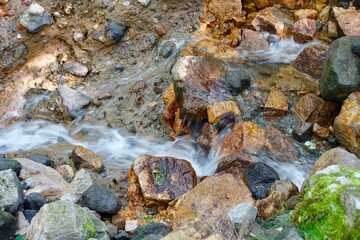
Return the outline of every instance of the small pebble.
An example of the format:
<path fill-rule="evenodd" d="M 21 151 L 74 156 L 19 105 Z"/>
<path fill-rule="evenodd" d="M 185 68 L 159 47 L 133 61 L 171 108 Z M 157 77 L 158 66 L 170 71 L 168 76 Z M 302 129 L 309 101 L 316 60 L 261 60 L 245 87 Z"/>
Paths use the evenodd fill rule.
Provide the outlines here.
<path fill-rule="evenodd" d="M 155 30 L 158 35 L 161 36 L 165 35 L 167 33 L 167 29 L 162 25 L 161 24 L 157 24 L 155 27 Z"/>

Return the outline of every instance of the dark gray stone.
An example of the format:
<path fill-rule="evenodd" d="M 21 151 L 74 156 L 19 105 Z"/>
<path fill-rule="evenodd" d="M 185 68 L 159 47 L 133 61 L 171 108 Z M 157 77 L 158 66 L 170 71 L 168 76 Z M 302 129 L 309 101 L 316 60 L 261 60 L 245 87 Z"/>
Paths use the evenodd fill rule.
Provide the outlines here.
<path fill-rule="evenodd" d="M 232 95 L 234 96 L 238 95 L 242 91 L 250 87 L 250 86 L 253 81 L 253 75 L 248 71 L 237 66 L 233 65 L 234 66 L 230 66 L 225 80 L 225 85 Z"/>
<path fill-rule="evenodd" d="M 295 128 L 292 133 L 293 137 L 298 141 L 300 142 L 304 142 L 308 140 L 312 136 L 313 132 L 313 125 L 312 123 L 304 122 L 305 123 L 301 123 L 295 126 Z"/>
<path fill-rule="evenodd" d="M 43 155 L 33 154 L 26 157 L 27 158 L 38 163 L 40 163 L 47 166 L 54 168 L 55 167 L 55 163 L 49 156 Z"/>
<path fill-rule="evenodd" d="M 121 205 L 119 201 L 115 195 L 110 189 L 105 186 L 101 185 L 91 185 L 82 195 L 82 199 L 83 205 L 101 214 L 109 215 L 113 215 L 117 213 L 120 209 Z"/>
<path fill-rule="evenodd" d="M 107 27 L 105 29 L 105 36 L 112 39 L 116 42 L 119 42 L 122 37 L 124 36 L 125 32 L 125 31 L 127 27 L 122 25 L 119 25 L 112 20 L 110 19 L 109 18 Z"/>
<path fill-rule="evenodd" d="M 322 73 L 322 77 L 320 83 L 320 92 L 322 97 L 329 100 L 342 101 L 346 99 L 350 93 L 360 90 L 360 58 L 351 52 L 351 46 L 353 42 L 358 41 L 360 37 L 350 36 L 346 36 L 341 38 L 334 41 L 330 46 L 326 55 L 323 67 Z"/>
<path fill-rule="evenodd" d="M 167 235 L 171 230 L 169 227 L 164 224 L 160 223 L 150 223 L 150 224 L 139 226 L 141 227 L 136 228 L 136 229 L 132 238 L 132 240 L 139 240 L 148 239 L 145 237 L 150 237 L 150 235 L 156 236 L 156 238 L 148 238 L 149 240 L 151 239 L 155 239 L 157 240 L 161 238 L 157 238 L 159 235 L 162 236 L 162 237 Z"/>
<path fill-rule="evenodd" d="M 0 239 L 2 240 L 6 240 L 11 239 L 14 235 L 16 231 L 16 219 L 10 213 L 0 210 Z"/>
<path fill-rule="evenodd" d="M 37 211 L 35 210 L 27 209 L 23 211 L 23 213 L 25 217 L 29 222 L 30 223 L 32 219 L 37 213 Z"/>
<path fill-rule="evenodd" d="M 131 238 L 129 234 L 125 231 L 123 230 L 119 230 L 118 234 L 117 234 L 114 236 L 114 240 L 130 240 Z"/>
<path fill-rule="evenodd" d="M 20 17 L 19 19 L 19 23 L 31 33 L 35 33 L 40 31 L 44 26 L 48 25 L 52 25 L 54 21 L 52 15 L 43 8 L 43 7 L 36 3 L 32 3 L 24 12 Z"/>
<path fill-rule="evenodd" d="M 244 173 L 246 177 L 246 179 L 250 187 L 250 190 L 252 194 L 255 199 L 264 199 L 266 196 L 267 192 L 268 192 L 275 181 L 280 179 L 278 173 L 273 169 L 269 166 L 264 163 L 260 162 L 257 162 L 251 167 L 244 170 Z"/>
<path fill-rule="evenodd" d="M 24 206 L 25 209 L 35 210 L 39 210 L 43 205 L 47 204 L 46 198 L 41 194 L 40 193 L 32 192 L 34 193 L 30 193 L 26 198 Z"/>
<path fill-rule="evenodd" d="M 15 160 L 11 159 L 0 158 L 0 171 L 11 169 L 15 172 L 18 177 L 22 168 L 20 163 Z"/>
<path fill-rule="evenodd" d="M 353 43 L 352 41 L 351 50 L 351 51 L 359 57 L 360 57 L 360 37 L 359 39 L 354 41 Z"/>

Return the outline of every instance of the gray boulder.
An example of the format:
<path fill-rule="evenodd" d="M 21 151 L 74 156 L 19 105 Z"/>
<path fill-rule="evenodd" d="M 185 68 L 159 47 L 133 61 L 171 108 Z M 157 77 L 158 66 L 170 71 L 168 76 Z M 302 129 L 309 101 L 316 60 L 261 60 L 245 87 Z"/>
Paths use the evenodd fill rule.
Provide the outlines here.
<path fill-rule="evenodd" d="M 0 208 L 4 208 L 6 212 L 7 211 L 11 213 L 15 213 L 20 206 L 24 203 L 24 196 L 22 188 L 20 183 L 14 171 L 10 169 L 8 170 L 0 171 Z"/>
<path fill-rule="evenodd" d="M 323 67 L 322 76 L 320 83 L 320 92 L 323 98 L 331 100 L 342 101 L 344 100 L 353 92 L 360 90 L 360 58 L 351 51 L 352 44 L 360 39 L 360 37 L 350 36 L 346 36 L 341 38 L 334 41 L 330 46 L 325 59 Z"/>
<path fill-rule="evenodd" d="M 4 239 L 5 240 L 9 239 L 14 236 L 14 235 L 16 231 L 16 219 L 10 213 L 3 211 L 0 210 L 0 239 Z"/>
<path fill-rule="evenodd" d="M 43 7 L 36 3 L 32 3 L 29 7 L 30 8 L 26 9 L 19 19 L 19 23 L 24 27 L 31 33 L 35 33 L 40 31 L 45 25 L 52 25 L 54 21 L 52 15 L 43 8 Z"/>
<path fill-rule="evenodd" d="M 19 175 L 22 167 L 21 168 L 21 164 L 17 161 L 16 160 L 3 158 L 2 160 L 0 157 L 0 171 L 11 169 L 17 174 L 15 175 Z"/>
<path fill-rule="evenodd" d="M 95 238 L 99 240 L 105 240 L 109 239 L 106 225 L 87 209 L 68 201 L 57 201 L 43 206 L 37 215 L 32 219 L 26 238 L 29 239 L 55 240 L 70 239 L 86 240 L 91 238 Z"/>

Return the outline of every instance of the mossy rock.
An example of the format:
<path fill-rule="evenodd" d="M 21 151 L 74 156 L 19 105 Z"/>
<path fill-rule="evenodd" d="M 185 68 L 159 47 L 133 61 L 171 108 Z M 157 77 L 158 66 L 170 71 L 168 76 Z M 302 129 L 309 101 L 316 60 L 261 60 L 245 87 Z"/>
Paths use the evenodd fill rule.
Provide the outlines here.
<path fill-rule="evenodd" d="M 22 168 L 20 163 L 17 161 L 12 159 L 8 159 L 4 158 L 5 159 L 0 159 L 0 171 L 11 169 L 15 172 L 18 177 Z"/>
<path fill-rule="evenodd" d="M 316 173 L 307 183 L 301 195 L 299 202 L 296 206 L 292 216 L 292 220 L 304 234 L 305 239 L 317 240 L 324 239 L 360 239 L 360 171 L 335 165 L 332 165 Z"/>

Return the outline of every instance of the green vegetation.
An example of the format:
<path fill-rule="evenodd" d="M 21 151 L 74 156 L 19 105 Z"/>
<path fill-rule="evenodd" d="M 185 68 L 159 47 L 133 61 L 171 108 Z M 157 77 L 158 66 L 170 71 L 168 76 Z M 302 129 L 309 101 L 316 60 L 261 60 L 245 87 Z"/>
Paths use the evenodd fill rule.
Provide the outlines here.
<path fill-rule="evenodd" d="M 162 184 L 165 180 L 165 176 L 162 171 L 158 168 L 157 167 L 152 171 L 154 178 L 155 182 L 158 184 Z"/>

